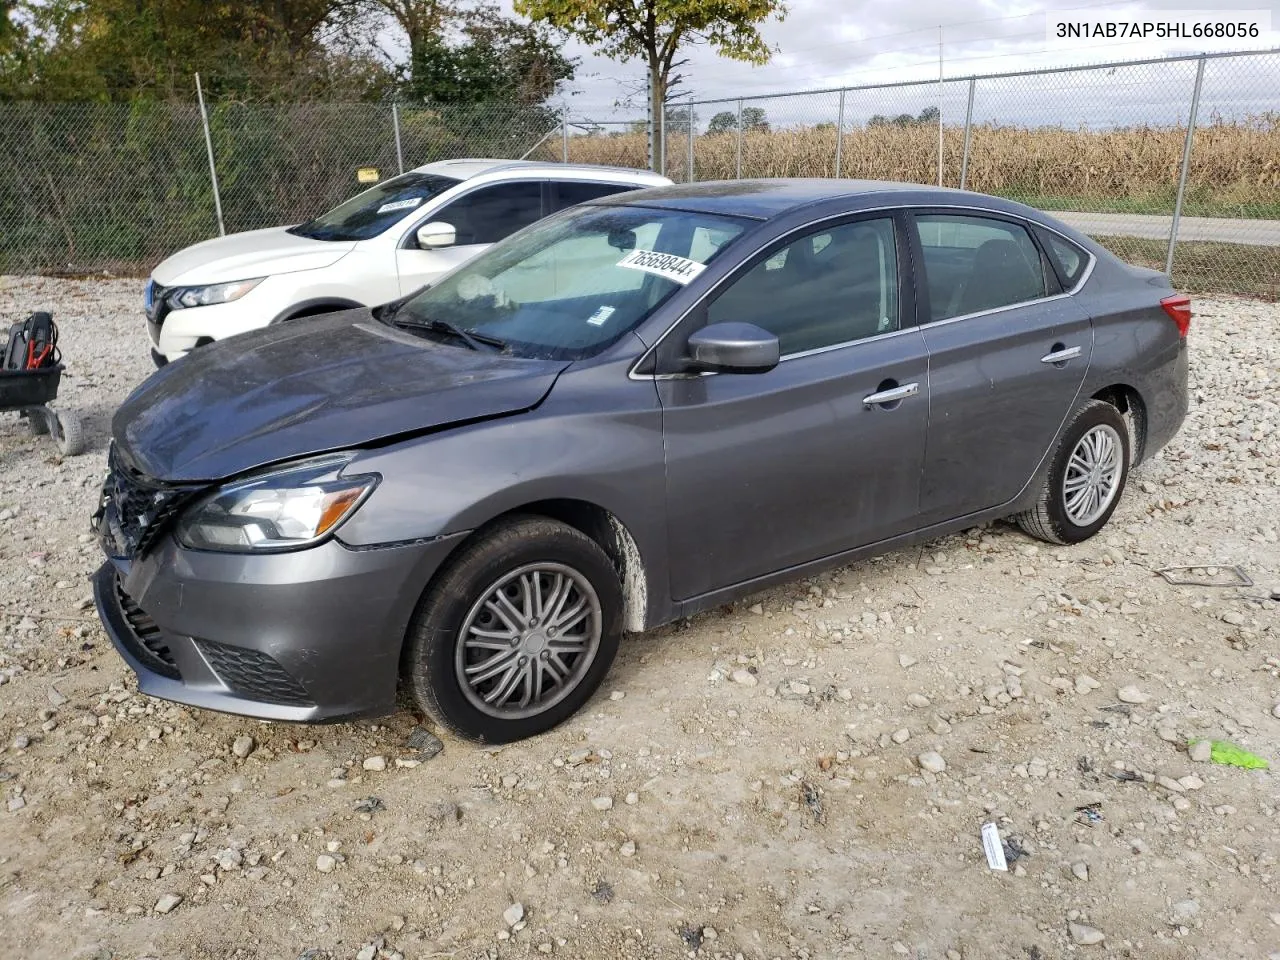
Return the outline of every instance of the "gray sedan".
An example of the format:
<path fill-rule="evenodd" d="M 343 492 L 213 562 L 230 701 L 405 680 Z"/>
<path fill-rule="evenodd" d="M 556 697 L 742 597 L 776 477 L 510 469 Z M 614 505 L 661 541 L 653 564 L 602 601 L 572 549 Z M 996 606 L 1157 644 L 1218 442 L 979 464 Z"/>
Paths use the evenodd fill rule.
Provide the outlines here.
<path fill-rule="evenodd" d="M 1128 266 L 1082 235 L 1027 206 L 966 192 L 878 182 L 800 180 L 715 183 L 644 190 L 574 208 L 524 229 L 426 290 L 381 308 L 333 314 L 225 339 L 155 373 L 116 412 L 107 480 L 95 523 L 108 559 L 95 578 L 98 614 L 146 693 L 189 704 L 277 720 L 314 721 L 391 712 L 400 693 L 446 727 L 473 739 L 501 743 L 543 732 L 581 708 L 603 680 L 625 632 L 646 630 L 789 579 L 997 518 L 1013 518 L 1029 535 L 1060 544 L 1092 537 L 1116 510 L 1130 467 L 1168 443 L 1186 415 L 1188 302 L 1160 274 Z"/>

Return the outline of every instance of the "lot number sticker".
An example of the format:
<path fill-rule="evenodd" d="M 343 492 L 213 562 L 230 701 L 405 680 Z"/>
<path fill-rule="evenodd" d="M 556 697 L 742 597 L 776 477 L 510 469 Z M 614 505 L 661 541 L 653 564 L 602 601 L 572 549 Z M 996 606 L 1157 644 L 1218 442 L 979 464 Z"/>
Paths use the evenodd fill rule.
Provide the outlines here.
<path fill-rule="evenodd" d="M 414 197 L 397 201 L 389 202 L 384 204 L 377 209 L 377 214 L 381 214 L 413 208 L 417 206 L 422 202 L 422 198 L 418 197 Z"/>
<path fill-rule="evenodd" d="M 682 285 L 688 284 L 705 269 L 705 265 L 676 255 L 644 250 L 633 250 L 617 262 L 617 266 L 648 272 L 665 278 Z"/>

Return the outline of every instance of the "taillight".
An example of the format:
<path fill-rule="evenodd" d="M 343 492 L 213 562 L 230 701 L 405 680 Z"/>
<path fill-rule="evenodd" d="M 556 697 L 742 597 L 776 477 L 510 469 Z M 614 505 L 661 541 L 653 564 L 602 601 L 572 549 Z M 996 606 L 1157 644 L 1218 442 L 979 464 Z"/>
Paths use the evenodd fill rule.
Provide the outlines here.
<path fill-rule="evenodd" d="M 1169 317 L 1174 321 L 1178 328 L 1180 337 L 1185 338 L 1188 332 L 1192 316 L 1191 299 L 1188 295 L 1175 295 L 1164 298 L 1160 302 L 1161 306 Z"/>

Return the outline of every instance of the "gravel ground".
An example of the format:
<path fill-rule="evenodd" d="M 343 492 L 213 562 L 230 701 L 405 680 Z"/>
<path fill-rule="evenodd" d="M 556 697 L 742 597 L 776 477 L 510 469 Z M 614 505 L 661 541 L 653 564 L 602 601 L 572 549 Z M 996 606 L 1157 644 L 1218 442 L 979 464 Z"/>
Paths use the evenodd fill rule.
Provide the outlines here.
<path fill-rule="evenodd" d="M 30 958 L 184 958 L 771 957 L 1053 958 L 1067 956 L 1250 958 L 1280 956 L 1280 794 L 1274 774 L 1193 760 L 1187 739 L 1222 736 L 1280 762 L 1280 605 L 1264 598 L 1280 586 L 1280 306 L 1233 300 L 1201 300 L 1192 329 L 1193 409 L 1181 436 L 1135 474 L 1118 514 L 1100 537 L 1076 548 L 1047 548 L 1000 524 L 860 563 L 628 641 L 601 693 L 577 718 L 536 741 L 491 750 L 431 735 L 410 716 L 316 728 L 269 724 L 199 712 L 142 697 L 85 605 L 99 550 L 87 534 L 113 407 L 149 372 L 138 282 L 0 278 L 0 314 L 9 322 L 38 307 L 55 311 L 69 368 L 62 402 L 84 413 L 92 450 L 65 462 L 10 415 L 0 417 L 0 912 L 7 956 Z M 1246 589 L 1169 586 L 1153 569 L 1191 563 L 1240 563 L 1258 584 Z M 978 834 L 983 822 L 997 823 L 1013 863 L 1005 874 L 988 869 Z"/>

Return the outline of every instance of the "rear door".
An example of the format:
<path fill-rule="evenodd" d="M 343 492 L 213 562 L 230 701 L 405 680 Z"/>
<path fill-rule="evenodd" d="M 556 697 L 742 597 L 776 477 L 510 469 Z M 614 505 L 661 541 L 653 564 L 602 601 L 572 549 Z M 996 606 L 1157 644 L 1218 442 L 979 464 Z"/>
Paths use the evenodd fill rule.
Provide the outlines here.
<path fill-rule="evenodd" d="M 921 525 L 965 515 L 1004 503 L 1016 496 L 1033 475 L 1065 419 L 1074 407 L 1093 352 L 1093 327 L 1077 299 L 1062 292 L 1059 279 L 1023 221 L 994 214 L 941 211 L 916 211 L 913 216 L 921 329 L 929 356 L 930 415 L 921 496 Z"/>
<path fill-rule="evenodd" d="M 477 255 L 491 245 L 542 218 L 546 209 L 544 203 L 545 182 L 540 180 L 502 182 L 481 186 L 458 197 L 414 226 L 405 237 L 396 253 L 400 295 L 408 294 Z M 428 222 L 443 222 L 455 227 L 456 241 L 453 247 L 428 250 L 418 249 L 415 234 L 417 227 Z"/>

